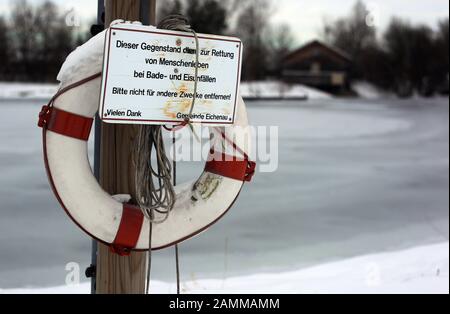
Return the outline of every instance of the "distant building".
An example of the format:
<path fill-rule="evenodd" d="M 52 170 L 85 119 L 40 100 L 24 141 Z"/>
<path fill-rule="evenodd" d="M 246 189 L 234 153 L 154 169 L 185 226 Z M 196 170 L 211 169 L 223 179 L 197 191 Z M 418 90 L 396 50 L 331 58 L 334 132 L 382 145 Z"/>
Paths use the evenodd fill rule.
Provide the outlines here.
<path fill-rule="evenodd" d="M 292 52 L 284 58 L 282 65 L 282 79 L 289 83 L 299 83 L 317 88 L 334 93 L 343 93 L 349 90 L 349 72 L 352 61 L 350 57 L 345 53 L 336 48 L 327 45 L 316 40 L 309 43 Z"/>

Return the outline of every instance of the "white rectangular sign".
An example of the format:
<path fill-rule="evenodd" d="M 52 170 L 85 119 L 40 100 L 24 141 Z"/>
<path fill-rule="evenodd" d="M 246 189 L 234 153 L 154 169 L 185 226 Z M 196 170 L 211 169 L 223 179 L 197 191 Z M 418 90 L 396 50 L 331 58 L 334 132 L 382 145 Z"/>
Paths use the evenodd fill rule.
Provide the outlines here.
<path fill-rule="evenodd" d="M 191 33 L 160 30 L 153 27 L 133 24 L 119 24 L 109 28 L 106 34 L 101 93 L 99 113 L 102 120 L 109 123 L 146 124 L 173 124 L 184 121 L 189 114 L 193 97 L 195 76 L 196 45 L 194 37 Z M 191 122 L 221 125 L 234 123 L 241 71 L 241 62 L 242 42 L 236 38 L 198 34 L 200 53 L 198 67 L 198 83 L 197 98 L 191 118 Z"/>

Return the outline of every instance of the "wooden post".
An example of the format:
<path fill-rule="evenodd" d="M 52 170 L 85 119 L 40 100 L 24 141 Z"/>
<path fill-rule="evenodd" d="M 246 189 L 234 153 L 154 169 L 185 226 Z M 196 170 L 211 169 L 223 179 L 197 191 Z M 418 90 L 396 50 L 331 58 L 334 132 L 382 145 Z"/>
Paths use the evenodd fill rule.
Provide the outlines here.
<path fill-rule="evenodd" d="M 137 127 L 130 125 L 117 125 L 102 123 L 101 140 L 100 185 L 111 194 L 129 194 L 135 198 L 134 179 L 134 171 L 132 159 L 133 142 L 137 135 Z M 146 253 L 133 252 L 130 257 L 121 257 L 110 252 L 109 247 L 99 243 L 97 258 L 97 271 L 96 290 L 98 294 L 141 294 L 145 292 L 146 265 Z M 114 19 L 122 19 L 132 21 L 140 20 L 145 14 L 149 19 L 150 24 L 155 24 L 156 0 L 105 0 L 105 27 L 109 25 Z M 150 5 L 142 5 L 141 1 L 148 1 Z M 150 12 L 140 12 L 141 8 L 146 8 Z"/>

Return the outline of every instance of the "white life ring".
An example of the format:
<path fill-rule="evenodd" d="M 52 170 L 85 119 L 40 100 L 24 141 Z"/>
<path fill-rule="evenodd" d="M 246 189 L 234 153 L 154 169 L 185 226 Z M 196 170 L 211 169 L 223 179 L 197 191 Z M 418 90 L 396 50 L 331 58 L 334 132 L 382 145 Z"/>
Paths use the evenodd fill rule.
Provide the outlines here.
<path fill-rule="evenodd" d="M 104 37 L 106 32 L 102 32 L 70 54 L 59 72 L 60 90 L 41 112 L 39 124 L 43 129 L 43 146 L 45 163 L 50 184 L 61 205 L 76 224 L 88 234 L 99 241 L 110 245 L 117 254 L 126 255 L 132 250 L 149 250 L 149 222 L 143 216 L 139 208 L 119 202 L 100 187 L 93 174 L 88 160 L 87 143 L 93 119 L 97 111 L 100 90 Z M 153 225 L 151 249 L 161 249 L 183 241 L 205 230 L 221 218 L 232 206 L 246 181 L 250 180 L 254 172 L 255 164 L 248 160 L 250 141 L 245 103 L 240 99 L 237 108 L 235 125 L 223 129 L 211 128 L 216 137 L 221 137 L 221 141 L 216 141 L 213 146 L 215 153 L 223 156 L 232 150 L 236 159 L 232 161 L 211 160 L 207 162 L 205 169 L 197 181 L 181 184 L 176 187 L 176 204 L 166 222 Z"/>

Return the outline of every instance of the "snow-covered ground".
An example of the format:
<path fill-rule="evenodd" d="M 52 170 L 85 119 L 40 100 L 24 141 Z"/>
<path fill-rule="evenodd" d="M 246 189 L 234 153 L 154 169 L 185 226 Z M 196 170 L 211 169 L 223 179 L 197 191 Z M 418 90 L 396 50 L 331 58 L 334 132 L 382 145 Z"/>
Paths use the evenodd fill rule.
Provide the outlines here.
<path fill-rule="evenodd" d="M 0 82 L 0 99 L 50 99 L 56 92 L 58 88 L 58 84 L 45 84 L 23 83 L 12 83 Z"/>
<path fill-rule="evenodd" d="M 240 93 L 244 98 L 275 99 L 311 99 L 315 100 L 319 99 L 330 99 L 334 97 L 330 94 L 301 84 L 286 84 L 282 82 L 274 81 L 260 81 L 256 82 L 242 82 L 240 88 Z M 0 99 L 46 99 L 50 98 L 57 92 L 58 84 L 11 83 L 0 82 Z M 353 83 L 352 88 L 359 97 L 366 99 L 377 99 L 385 97 L 392 97 L 392 95 L 382 90 L 367 82 L 360 81 Z"/>
<path fill-rule="evenodd" d="M 296 271 L 274 274 L 258 274 L 233 278 L 196 280 L 182 283 L 182 293 L 228 293 L 239 294 L 262 293 L 317 293 L 322 294 L 345 293 L 386 293 L 390 294 L 401 293 L 416 293 L 449 294 L 449 242 L 440 244 L 418 247 L 398 252 L 369 255 L 321 265 Z M 91 292 L 89 283 L 41 289 L 22 289 L 0 290 L 1 293 L 34 294 L 85 294 Z M 152 293 L 176 293 L 176 284 L 154 280 L 151 284 Z"/>
<path fill-rule="evenodd" d="M 274 99 L 297 99 L 301 98 L 310 99 L 329 99 L 333 97 L 331 95 L 316 89 L 299 84 L 286 84 L 282 82 L 274 81 L 259 81 L 257 82 L 242 82 L 240 88 L 241 95 L 245 98 Z"/>
<path fill-rule="evenodd" d="M 376 99 L 388 97 L 392 97 L 392 94 L 389 93 L 378 88 L 372 84 L 368 82 L 363 81 L 359 81 L 352 84 L 352 88 L 356 93 L 359 97 L 366 99 Z"/>

